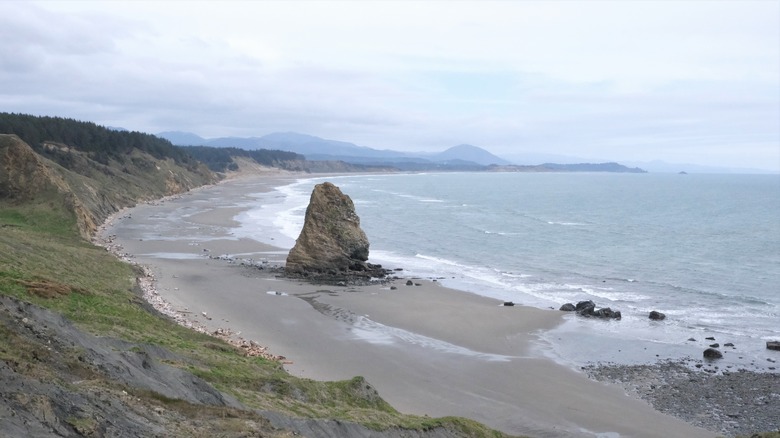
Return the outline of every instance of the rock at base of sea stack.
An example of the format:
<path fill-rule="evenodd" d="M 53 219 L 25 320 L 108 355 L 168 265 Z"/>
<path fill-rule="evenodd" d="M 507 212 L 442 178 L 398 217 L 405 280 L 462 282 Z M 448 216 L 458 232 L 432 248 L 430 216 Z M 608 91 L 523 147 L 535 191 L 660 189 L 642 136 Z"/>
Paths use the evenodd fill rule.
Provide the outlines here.
<path fill-rule="evenodd" d="M 353 279 L 387 276 L 387 271 L 380 266 L 367 263 L 369 252 L 369 243 L 366 235 L 360 227 L 360 221 L 350 197 L 342 193 L 338 187 L 329 182 L 325 182 L 314 187 L 305 216 L 304 225 L 295 245 L 289 253 L 286 262 L 285 273 L 290 276 L 305 277 L 322 281 L 342 281 Z"/>

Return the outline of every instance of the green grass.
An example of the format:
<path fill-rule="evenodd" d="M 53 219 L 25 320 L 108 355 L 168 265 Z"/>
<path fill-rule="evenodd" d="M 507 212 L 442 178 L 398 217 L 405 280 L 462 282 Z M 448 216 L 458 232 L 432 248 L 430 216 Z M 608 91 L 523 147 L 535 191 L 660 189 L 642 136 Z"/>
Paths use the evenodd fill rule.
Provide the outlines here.
<path fill-rule="evenodd" d="M 135 279 L 139 274 L 133 266 L 118 260 L 102 248 L 80 239 L 74 217 L 54 202 L 15 206 L 0 203 L 0 292 L 59 312 L 85 330 L 98 335 L 115 337 L 131 342 L 159 345 L 177 354 L 183 360 L 169 364 L 187 369 L 252 408 L 266 409 L 302 417 L 337 419 L 356 422 L 378 430 L 394 427 L 423 430 L 442 426 L 461 431 L 464 436 L 483 437 L 505 436 L 475 422 L 459 418 L 433 418 L 400 414 L 376 394 L 362 377 L 340 382 L 322 382 L 294 377 L 285 372 L 279 363 L 260 358 L 244 356 L 241 351 L 218 339 L 182 327 L 146 310 L 137 294 Z M 46 354 L 0 327 L 0 359 L 20 362 L 34 376 L 50 378 L 57 373 L 32 356 Z M 89 431 L 92 425 L 88 419 L 72 418 L 67 421 L 77 429 Z M 150 399 L 150 403 L 160 403 L 160 396 L 139 392 L 137 396 Z M 62 360 L 78 368 L 77 351 Z"/>

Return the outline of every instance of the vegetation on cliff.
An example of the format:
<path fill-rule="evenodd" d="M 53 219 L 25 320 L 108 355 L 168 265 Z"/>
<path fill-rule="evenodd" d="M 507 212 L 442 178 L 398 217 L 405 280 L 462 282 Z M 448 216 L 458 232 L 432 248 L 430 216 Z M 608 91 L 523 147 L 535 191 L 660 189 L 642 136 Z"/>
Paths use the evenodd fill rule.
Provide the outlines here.
<path fill-rule="evenodd" d="M 235 157 L 247 157 L 262 165 L 297 171 L 305 170 L 305 158 L 301 155 L 291 152 L 261 149 L 253 150 L 248 150 L 231 147 L 187 146 L 182 148 L 193 157 L 207 165 L 209 169 L 215 172 L 220 172 L 235 171 L 239 170 L 239 166 L 235 161 Z"/>

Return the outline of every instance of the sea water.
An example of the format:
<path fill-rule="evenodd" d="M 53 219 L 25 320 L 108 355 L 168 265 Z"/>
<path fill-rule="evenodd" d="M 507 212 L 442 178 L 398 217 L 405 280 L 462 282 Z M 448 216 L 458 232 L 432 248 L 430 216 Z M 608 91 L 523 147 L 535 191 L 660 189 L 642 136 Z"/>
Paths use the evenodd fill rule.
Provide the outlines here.
<path fill-rule="evenodd" d="M 257 204 L 235 218 L 242 224 L 238 232 L 284 248 L 291 248 L 303 224 L 304 213 L 313 185 L 328 179 L 353 199 L 362 226 L 370 241 L 370 261 L 391 268 L 402 267 L 406 275 L 433 278 L 451 287 L 524 305 L 558 309 L 563 303 L 585 300 L 623 312 L 621 321 L 603 321 L 567 315 L 561 327 L 540 334 L 539 353 L 574 366 L 595 362 L 644 363 L 663 359 L 700 358 L 704 348 L 717 341 L 725 353 L 724 366 L 769 369 L 780 357 L 765 349 L 766 340 L 780 340 L 780 175 L 710 175 L 580 173 L 488 173 L 372 174 L 308 179 L 277 188 L 278 193 L 259 195 Z M 647 314 L 653 309 L 668 315 L 665 321 L 650 321 Z M 728 341 L 736 347 L 722 347 Z"/>

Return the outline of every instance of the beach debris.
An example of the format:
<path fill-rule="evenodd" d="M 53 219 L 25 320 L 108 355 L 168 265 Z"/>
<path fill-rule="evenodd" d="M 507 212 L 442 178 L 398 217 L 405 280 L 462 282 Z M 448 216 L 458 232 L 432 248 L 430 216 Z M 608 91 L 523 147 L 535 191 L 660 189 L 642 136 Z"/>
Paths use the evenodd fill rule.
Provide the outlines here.
<path fill-rule="evenodd" d="M 720 359 L 723 357 L 722 353 L 718 350 L 714 348 L 707 348 L 703 353 L 704 358 L 709 359 Z"/>
<path fill-rule="evenodd" d="M 561 306 L 559 310 L 562 311 L 570 312 L 571 311 L 575 311 L 576 309 L 575 305 L 571 303 L 565 303 L 565 304 Z"/>
<path fill-rule="evenodd" d="M 511 301 L 508 301 L 503 303 L 503 306 L 515 306 L 515 303 Z"/>
<path fill-rule="evenodd" d="M 137 283 L 142 292 L 142 298 L 156 310 L 174 320 L 177 324 L 200 333 L 209 334 L 239 348 L 248 356 L 256 356 L 283 364 L 293 363 L 285 357 L 280 355 L 275 355 L 267 351 L 267 347 L 261 347 L 254 341 L 247 341 L 241 337 L 241 331 L 235 332 L 229 329 L 218 328 L 215 334 L 196 320 L 187 307 L 183 310 L 178 310 L 160 296 L 157 290 L 157 281 L 151 267 L 140 265 L 127 254 L 122 252 L 122 246 L 115 243 L 116 235 L 103 236 L 102 232 L 98 232 L 93 240 L 95 244 L 102 246 L 118 258 L 140 268 L 142 275 L 136 278 Z M 109 217 L 100 229 L 104 230 L 108 224 L 112 224 L 112 219 L 121 215 L 124 210 L 120 211 Z M 205 311 L 201 313 L 210 320 Z M 241 348 L 245 344 L 252 348 Z M 177 195 L 169 198 L 173 199 L 179 197 Z M 197 242 L 190 245 L 199 245 Z"/>
<path fill-rule="evenodd" d="M 201 311 L 203 318 L 204 316 L 207 320 L 211 320 L 213 319 L 209 316 L 208 316 L 207 312 L 203 311 L 202 313 Z"/>
<path fill-rule="evenodd" d="M 780 351 L 780 341 L 767 341 L 766 344 L 766 348 L 770 350 L 776 350 Z"/>
<path fill-rule="evenodd" d="M 284 292 L 270 290 L 270 291 L 265 292 L 269 295 L 282 296 L 287 296 L 288 294 Z"/>
<path fill-rule="evenodd" d="M 663 313 L 654 310 L 649 313 L 649 319 L 658 321 L 666 319 L 666 315 Z"/>

